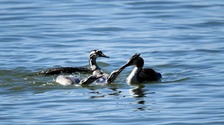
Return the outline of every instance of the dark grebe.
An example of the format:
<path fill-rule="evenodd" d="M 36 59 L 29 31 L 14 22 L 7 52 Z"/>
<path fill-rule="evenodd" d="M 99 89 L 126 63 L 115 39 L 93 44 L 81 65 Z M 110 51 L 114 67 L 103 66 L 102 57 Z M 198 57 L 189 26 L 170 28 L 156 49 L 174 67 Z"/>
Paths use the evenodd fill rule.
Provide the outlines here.
<path fill-rule="evenodd" d="M 134 65 L 135 67 L 127 78 L 127 80 L 126 78 L 128 84 L 132 84 L 141 83 L 147 81 L 156 81 L 162 78 L 162 75 L 154 70 L 150 68 L 143 68 L 144 64 L 144 62 L 143 58 L 140 57 L 140 54 L 134 54 L 124 66 L 122 66 L 123 69 L 128 66 Z"/>

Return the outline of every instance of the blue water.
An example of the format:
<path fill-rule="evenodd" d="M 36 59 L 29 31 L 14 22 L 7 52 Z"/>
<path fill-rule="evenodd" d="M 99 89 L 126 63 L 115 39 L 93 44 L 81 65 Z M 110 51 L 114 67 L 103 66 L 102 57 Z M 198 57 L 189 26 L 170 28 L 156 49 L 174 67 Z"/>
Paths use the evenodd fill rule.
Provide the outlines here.
<path fill-rule="evenodd" d="M 160 0 L 115 0 L 111 1 L 93 0 L 55 1 L 48 0 L 42 1 L 36 0 L 1 0 L 0 9 L 0 98 L 0 125 L 13 125 L 30 124 L 34 125 L 47 124 L 77 124 L 81 125 L 104 124 L 133 124 L 173 125 L 224 125 L 224 86 L 223 82 L 224 74 L 223 64 L 224 54 L 224 0 L 218 0 L 207 1 L 201 0 L 170 0 L 166 1 Z M 133 67 L 126 68 L 112 85 L 93 85 L 88 87 L 66 86 L 61 86 L 54 81 L 56 76 L 40 76 L 35 73 L 48 68 L 68 66 L 83 66 L 88 67 L 88 57 L 91 49 L 99 49 L 112 58 L 106 59 L 97 59 L 103 71 L 109 73 L 125 63 L 135 53 L 140 53 L 145 61 L 145 67 L 150 67 L 161 73 L 163 77 L 161 81 L 137 85 L 128 85 L 125 80 Z M 87 74 L 74 74 L 84 76 Z"/>

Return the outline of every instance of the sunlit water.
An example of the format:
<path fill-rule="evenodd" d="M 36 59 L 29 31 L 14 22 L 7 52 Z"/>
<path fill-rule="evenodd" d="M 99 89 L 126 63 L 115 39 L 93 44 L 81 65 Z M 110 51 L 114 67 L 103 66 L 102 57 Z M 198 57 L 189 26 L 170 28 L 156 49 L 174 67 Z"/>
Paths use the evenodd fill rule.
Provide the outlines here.
<path fill-rule="evenodd" d="M 17 124 L 80 124 L 133 124 L 182 125 L 186 124 L 193 125 L 224 125 L 224 87 L 223 83 L 224 73 L 223 65 L 224 53 L 224 0 L 218 0 L 207 1 L 201 0 L 171 0 L 167 1 L 157 0 L 125 0 L 121 1 L 85 0 L 66 1 L 2 0 L 0 6 L 0 101 L 0 124 L 10 125 Z M 163 77 L 161 81 L 143 84 L 138 86 L 129 85 L 124 81 L 133 67 L 127 67 L 112 85 L 93 85 L 88 87 L 68 86 L 62 86 L 54 82 L 56 76 L 40 76 L 35 73 L 48 68 L 67 66 L 83 66 L 88 67 L 88 56 L 91 49 L 99 49 L 112 58 L 106 59 L 98 59 L 99 64 L 105 72 L 109 73 L 125 63 L 135 53 L 140 53 L 144 59 L 146 67 L 150 67 L 161 73 Z M 89 74 L 78 74 L 72 74 L 79 77 L 84 77 Z"/>

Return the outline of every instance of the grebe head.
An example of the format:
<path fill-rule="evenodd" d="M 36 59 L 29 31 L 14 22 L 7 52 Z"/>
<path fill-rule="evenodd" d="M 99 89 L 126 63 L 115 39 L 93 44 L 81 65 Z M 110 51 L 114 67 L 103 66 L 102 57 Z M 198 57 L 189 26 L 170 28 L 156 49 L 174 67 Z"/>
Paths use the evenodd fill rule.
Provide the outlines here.
<path fill-rule="evenodd" d="M 140 54 L 136 54 L 138 53 L 134 54 L 124 66 L 125 67 L 129 66 L 134 65 L 137 67 L 143 67 L 144 63 L 144 61 L 140 56 Z"/>
<path fill-rule="evenodd" d="M 100 57 L 109 58 L 109 56 L 107 56 L 100 50 L 92 50 L 90 53 L 90 58 L 95 58 Z"/>

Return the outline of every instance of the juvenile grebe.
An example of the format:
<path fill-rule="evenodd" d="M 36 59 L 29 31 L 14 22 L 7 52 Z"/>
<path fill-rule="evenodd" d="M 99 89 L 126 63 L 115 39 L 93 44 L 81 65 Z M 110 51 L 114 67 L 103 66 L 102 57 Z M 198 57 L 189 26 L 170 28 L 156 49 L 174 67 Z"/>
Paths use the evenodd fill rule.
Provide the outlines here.
<path fill-rule="evenodd" d="M 109 56 L 107 56 L 100 50 L 92 50 L 90 53 L 89 58 L 89 62 L 90 68 L 93 73 L 93 75 L 103 75 L 101 74 L 105 75 L 105 74 L 97 64 L 96 61 L 97 58 L 100 57 L 109 58 Z"/>
<path fill-rule="evenodd" d="M 105 74 L 97 64 L 96 61 L 97 56 L 98 57 L 102 57 L 109 58 L 109 57 L 105 55 L 102 51 L 98 50 L 92 50 L 90 53 L 90 68 L 93 72 L 93 75 L 99 76 L 103 76 L 102 77 L 97 79 L 96 82 L 101 83 L 105 83 L 109 84 L 116 80 L 116 79 L 120 73 L 124 70 L 125 66 L 123 66 L 117 70 L 114 71 L 110 73 L 110 75 L 106 73 Z"/>
<path fill-rule="evenodd" d="M 110 75 L 103 73 L 103 71 L 99 67 L 96 62 L 97 57 L 101 57 L 110 58 L 104 54 L 103 53 L 102 51 L 98 50 L 92 50 L 90 53 L 89 59 L 90 69 L 92 71 L 92 75 L 91 75 L 87 77 L 82 80 L 79 79 L 79 78 L 71 76 L 60 75 L 56 78 L 56 82 L 62 85 L 71 85 L 75 84 L 84 85 L 90 84 L 95 81 L 97 80 L 101 81 L 105 81 L 104 79 L 108 77 Z"/>
<path fill-rule="evenodd" d="M 80 80 L 81 79 L 70 76 L 60 75 L 56 78 L 56 82 L 60 84 L 65 86 L 70 85 L 88 85 L 92 83 L 96 80 L 102 77 L 103 76 L 97 76 L 91 75 L 87 77 L 80 81 Z"/>
<path fill-rule="evenodd" d="M 143 68 L 144 64 L 144 62 L 143 58 L 140 57 L 140 54 L 134 54 L 124 66 L 121 67 L 124 68 L 128 66 L 134 65 L 135 67 L 127 78 L 127 80 L 126 78 L 128 84 L 132 84 L 141 83 L 147 81 L 156 81 L 162 78 L 162 75 L 154 70 L 150 68 Z"/>
<path fill-rule="evenodd" d="M 125 67 L 122 67 L 117 70 L 114 71 L 110 73 L 110 75 L 106 73 L 105 74 L 97 64 L 96 61 L 97 56 L 98 57 L 102 57 L 109 58 L 109 57 L 105 55 L 102 51 L 98 50 L 92 50 L 90 53 L 90 59 L 89 61 L 90 65 L 90 69 L 94 72 L 91 74 L 98 76 L 102 76 L 102 77 L 97 79 L 96 82 L 101 83 L 107 83 L 107 84 L 111 83 L 117 78 L 120 73 L 121 72 L 122 72 Z"/>
<path fill-rule="evenodd" d="M 89 59 L 89 63 L 91 72 L 92 70 L 92 75 L 82 80 L 81 80 L 78 78 L 70 76 L 59 75 L 56 79 L 56 83 L 57 82 L 62 85 L 71 85 L 75 84 L 82 85 L 86 85 L 90 84 L 95 81 L 97 82 L 95 83 L 108 83 L 108 84 L 113 82 L 123 70 L 126 67 L 124 66 L 122 67 L 117 70 L 113 71 L 110 75 L 106 73 L 104 73 L 98 65 L 97 66 L 96 59 L 99 57 L 109 58 L 109 57 L 105 55 L 102 51 L 98 50 L 93 50 L 90 52 Z"/>

